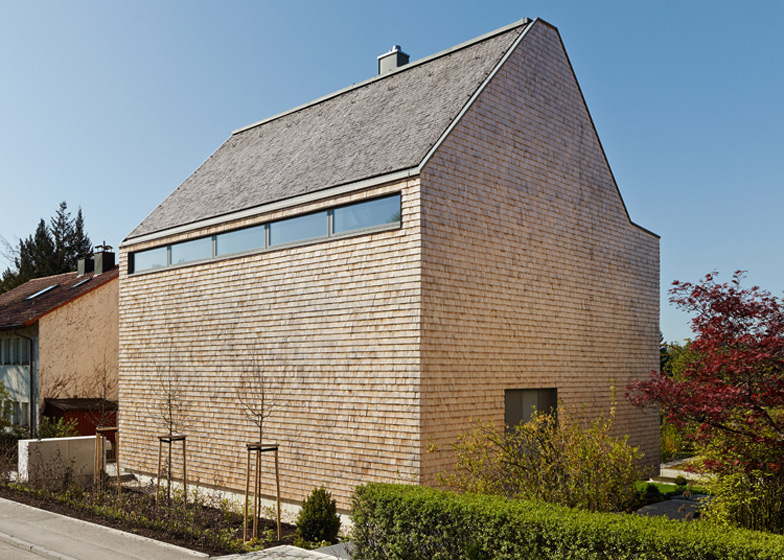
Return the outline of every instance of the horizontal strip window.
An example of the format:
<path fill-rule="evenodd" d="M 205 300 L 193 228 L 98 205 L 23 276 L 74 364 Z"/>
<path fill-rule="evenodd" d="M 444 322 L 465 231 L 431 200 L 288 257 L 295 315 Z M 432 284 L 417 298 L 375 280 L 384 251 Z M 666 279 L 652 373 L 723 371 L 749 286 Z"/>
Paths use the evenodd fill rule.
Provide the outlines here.
<path fill-rule="evenodd" d="M 170 264 L 175 265 L 213 258 L 213 241 L 211 237 L 207 237 L 170 245 Z"/>
<path fill-rule="evenodd" d="M 254 227 L 246 228 L 225 233 L 216 236 L 216 256 L 222 256 L 254 250 L 265 246 L 266 225 L 261 225 Z"/>
<path fill-rule="evenodd" d="M 269 223 L 269 245 L 271 246 L 310 240 L 322 237 L 327 237 L 329 234 L 329 219 L 327 211 L 308 214 Z"/>
<path fill-rule="evenodd" d="M 326 210 L 274 221 L 268 223 L 136 252 L 129 253 L 129 274 L 152 271 L 244 253 L 329 239 L 333 236 L 341 236 L 355 232 L 369 231 L 386 226 L 399 226 L 401 222 L 401 195 L 396 194 L 345 205 Z"/>

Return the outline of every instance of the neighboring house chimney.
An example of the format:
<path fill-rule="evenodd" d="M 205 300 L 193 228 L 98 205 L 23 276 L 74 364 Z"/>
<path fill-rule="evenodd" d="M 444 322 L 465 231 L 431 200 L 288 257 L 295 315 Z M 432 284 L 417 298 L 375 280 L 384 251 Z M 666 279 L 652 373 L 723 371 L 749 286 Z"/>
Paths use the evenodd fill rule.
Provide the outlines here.
<path fill-rule="evenodd" d="M 94 262 L 92 256 L 88 256 L 78 259 L 77 264 L 78 277 L 84 276 L 84 275 L 93 271 L 94 269 Z"/>
<path fill-rule="evenodd" d="M 112 247 L 108 245 L 104 244 L 96 246 L 96 250 L 93 257 L 94 261 L 95 275 L 99 275 L 111 269 L 115 266 L 115 253 L 111 251 Z"/>
<path fill-rule="evenodd" d="M 377 57 L 378 59 L 378 74 L 381 75 L 388 73 L 408 64 L 409 60 L 409 55 L 400 50 L 400 45 L 393 45 L 392 49 L 388 52 Z"/>

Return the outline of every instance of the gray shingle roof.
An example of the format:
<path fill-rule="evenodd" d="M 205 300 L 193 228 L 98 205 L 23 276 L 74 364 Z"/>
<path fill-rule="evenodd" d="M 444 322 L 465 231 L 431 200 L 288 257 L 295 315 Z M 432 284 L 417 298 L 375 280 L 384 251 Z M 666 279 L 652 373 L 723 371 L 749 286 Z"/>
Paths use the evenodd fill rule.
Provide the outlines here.
<path fill-rule="evenodd" d="M 130 233 L 128 239 L 251 208 L 272 202 L 417 166 L 424 158 L 524 29 L 525 20 L 519 24 L 408 66 L 391 74 L 364 82 L 337 94 L 236 132 Z"/>

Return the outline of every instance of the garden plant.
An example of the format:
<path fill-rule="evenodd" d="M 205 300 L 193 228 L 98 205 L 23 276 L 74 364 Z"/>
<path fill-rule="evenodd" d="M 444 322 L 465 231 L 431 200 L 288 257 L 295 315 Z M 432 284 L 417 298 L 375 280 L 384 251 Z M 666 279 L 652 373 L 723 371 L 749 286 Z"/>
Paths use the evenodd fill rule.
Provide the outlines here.
<path fill-rule="evenodd" d="M 629 445 L 626 438 L 616 438 L 610 434 L 615 413 L 614 406 L 608 413 L 589 421 L 560 404 L 557 416 L 536 412 L 530 421 L 508 430 L 477 420 L 472 431 L 462 434 L 452 446 L 457 456 L 455 470 L 440 474 L 438 480 L 441 485 L 457 491 L 545 501 L 595 511 L 627 511 L 637 503 L 639 494 L 635 484 L 644 477 L 639 465 L 642 455 L 638 449 Z"/>
<path fill-rule="evenodd" d="M 713 499 L 705 514 L 708 519 L 743 527 L 784 533 L 784 386 L 784 306 L 780 299 L 757 287 L 742 287 L 743 272 L 736 272 L 730 282 L 719 283 L 714 272 L 697 283 L 675 283 L 670 293 L 672 302 L 695 315 L 691 321 L 695 337 L 689 344 L 681 366 L 675 371 L 652 372 L 649 379 L 629 386 L 627 394 L 635 405 L 659 407 L 668 423 L 685 430 L 695 443 L 700 460 L 696 467 L 714 476 Z"/>

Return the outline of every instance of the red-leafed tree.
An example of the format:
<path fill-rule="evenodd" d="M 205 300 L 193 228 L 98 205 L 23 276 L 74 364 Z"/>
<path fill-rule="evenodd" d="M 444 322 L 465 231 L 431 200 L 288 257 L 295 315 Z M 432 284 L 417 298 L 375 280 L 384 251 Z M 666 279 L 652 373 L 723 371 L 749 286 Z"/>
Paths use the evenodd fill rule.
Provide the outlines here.
<path fill-rule="evenodd" d="M 765 473 L 782 480 L 784 465 L 784 308 L 780 299 L 757 287 L 746 288 L 740 285 L 745 273 L 737 271 L 730 282 L 718 283 L 714 272 L 697 283 L 673 282 L 670 301 L 684 310 L 697 314 L 691 321 L 695 337 L 689 346 L 689 356 L 676 374 L 652 372 L 649 379 L 629 386 L 626 394 L 637 406 L 659 406 L 667 421 L 679 426 L 689 425 L 691 434 L 704 451 L 704 468 L 718 474 L 734 472 Z"/>

